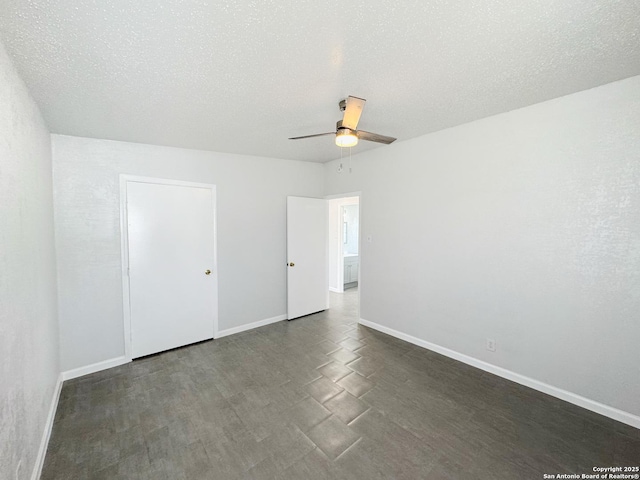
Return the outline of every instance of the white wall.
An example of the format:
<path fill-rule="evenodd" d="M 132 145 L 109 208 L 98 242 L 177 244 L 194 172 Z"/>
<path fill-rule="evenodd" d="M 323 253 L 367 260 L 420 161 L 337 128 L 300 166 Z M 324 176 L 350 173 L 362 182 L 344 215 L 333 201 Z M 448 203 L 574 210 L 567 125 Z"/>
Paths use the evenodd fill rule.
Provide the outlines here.
<path fill-rule="evenodd" d="M 286 195 L 322 196 L 322 166 L 318 164 L 75 137 L 52 135 L 56 235 L 59 269 L 59 290 L 62 370 L 67 371 L 124 355 L 119 210 L 119 173 L 217 184 L 219 284 L 219 329 L 223 330 L 286 314 Z"/>
<path fill-rule="evenodd" d="M 337 162 L 325 164 L 325 195 L 361 190 L 362 238 L 372 234 L 372 243 L 361 244 L 361 314 L 362 318 L 639 416 L 640 412 L 640 139 L 640 76 L 384 147 L 353 157 L 353 174 L 336 172 Z M 498 341 L 495 354 L 485 349 L 486 337 Z"/>
<path fill-rule="evenodd" d="M 3 47 L 0 43 L 0 479 L 29 478 L 34 470 L 52 399 L 57 391 L 56 387 L 59 371 L 55 260 L 53 224 L 50 135 L 36 106 Z"/>

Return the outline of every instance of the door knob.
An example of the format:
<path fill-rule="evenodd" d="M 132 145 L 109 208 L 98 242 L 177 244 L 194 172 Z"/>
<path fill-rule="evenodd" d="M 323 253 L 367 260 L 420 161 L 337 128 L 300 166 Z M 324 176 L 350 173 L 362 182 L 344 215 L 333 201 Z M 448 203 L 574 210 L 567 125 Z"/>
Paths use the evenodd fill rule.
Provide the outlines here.
<path fill-rule="evenodd" d="M 293 267 L 296 265 L 292 262 L 288 264 L 288 266 Z"/>
<path fill-rule="evenodd" d="M 206 275 L 210 275 L 211 274 L 211 270 L 207 269 L 205 272 Z"/>

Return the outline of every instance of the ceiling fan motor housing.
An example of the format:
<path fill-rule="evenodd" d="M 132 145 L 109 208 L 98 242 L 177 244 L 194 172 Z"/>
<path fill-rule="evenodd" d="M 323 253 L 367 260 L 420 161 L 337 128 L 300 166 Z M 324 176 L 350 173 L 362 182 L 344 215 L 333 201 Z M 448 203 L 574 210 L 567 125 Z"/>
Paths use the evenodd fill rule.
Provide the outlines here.
<path fill-rule="evenodd" d="M 338 120 L 336 124 L 336 131 L 345 130 L 345 131 L 349 131 L 355 133 L 355 130 L 343 126 L 343 122 L 342 120 Z"/>

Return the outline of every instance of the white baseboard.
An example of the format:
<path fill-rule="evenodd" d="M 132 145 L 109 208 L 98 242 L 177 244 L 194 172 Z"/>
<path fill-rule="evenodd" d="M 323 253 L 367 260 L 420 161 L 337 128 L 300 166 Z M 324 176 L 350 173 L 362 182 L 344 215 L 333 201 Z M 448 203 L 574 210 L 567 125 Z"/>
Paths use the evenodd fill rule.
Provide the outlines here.
<path fill-rule="evenodd" d="M 219 331 L 215 336 L 216 339 L 224 337 L 230 335 L 239 333 L 256 328 L 264 326 L 281 321 L 286 320 L 287 318 L 287 314 L 281 315 L 265 319 L 254 322 L 236 327 Z"/>
<path fill-rule="evenodd" d="M 576 394 L 500 367 L 475 358 L 418 338 L 379 324 L 360 318 L 359 323 L 363 325 L 435 352 L 496 375 L 555 397 L 610 418 L 640 429 L 640 416 L 635 415 L 581 396 Z"/>
<path fill-rule="evenodd" d="M 338 293 L 343 293 L 343 289 L 341 289 L 333 287 L 329 287 L 329 291 L 331 292 Z"/>
<path fill-rule="evenodd" d="M 126 356 L 122 356 L 89 365 L 66 371 L 62 373 L 63 380 L 68 380 L 72 379 L 93 373 L 111 368 L 122 365 L 131 361 L 132 360 L 125 357 Z"/>
<path fill-rule="evenodd" d="M 59 400 L 63 382 L 63 377 L 61 373 L 57 380 L 52 397 L 44 429 L 34 467 L 31 477 L 32 480 L 38 480 L 41 475 L 46 455 L 47 448 L 52 430 L 56 412 Z"/>

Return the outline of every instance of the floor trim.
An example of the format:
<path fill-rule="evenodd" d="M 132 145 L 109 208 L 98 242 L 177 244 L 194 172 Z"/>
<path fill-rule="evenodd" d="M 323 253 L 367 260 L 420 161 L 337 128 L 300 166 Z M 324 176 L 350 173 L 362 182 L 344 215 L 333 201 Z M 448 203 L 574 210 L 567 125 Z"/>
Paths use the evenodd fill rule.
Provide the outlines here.
<path fill-rule="evenodd" d="M 56 382 L 47 417 L 36 460 L 31 477 L 32 480 L 37 480 L 40 478 L 44 464 L 47 448 L 52 430 L 63 382 L 63 375 L 60 373 Z"/>
<path fill-rule="evenodd" d="M 261 320 L 247 324 L 219 331 L 214 338 L 220 338 L 264 326 L 281 321 L 286 320 L 288 315 L 284 314 L 273 317 Z"/>
<path fill-rule="evenodd" d="M 360 318 L 359 323 L 363 325 L 416 345 L 465 363 L 472 366 L 507 379 L 555 397 L 610 418 L 640 429 L 640 417 L 562 389 L 489 363 L 404 333 L 382 325 Z"/>
<path fill-rule="evenodd" d="M 131 361 L 131 360 L 124 356 L 122 356 L 81 367 L 61 373 L 63 381 L 72 379 L 93 373 L 111 368 L 122 365 Z"/>

